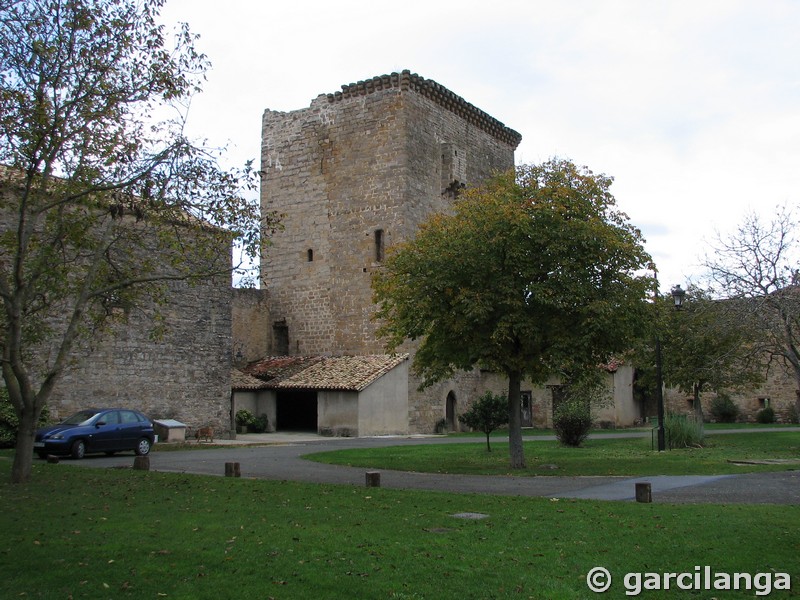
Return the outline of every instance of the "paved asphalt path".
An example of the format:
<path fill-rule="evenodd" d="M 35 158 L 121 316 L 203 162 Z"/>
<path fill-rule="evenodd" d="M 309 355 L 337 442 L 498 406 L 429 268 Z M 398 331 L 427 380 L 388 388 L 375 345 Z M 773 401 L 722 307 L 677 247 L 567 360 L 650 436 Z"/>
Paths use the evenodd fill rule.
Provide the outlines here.
<path fill-rule="evenodd" d="M 504 495 L 611 500 L 634 500 L 636 482 L 651 482 L 653 502 L 682 503 L 725 503 L 800 504 L 800 464 L 796 470 L 780 472 L 709 476 L 585 477 L 538 476 L 534 477 L 449 475 L 380 470 L 380 484 L 385 488 L 430 490 L 457 493 L 482 493 Z M 150 470 L 157 471 L 215 475 L 224 475 L 225 462 L 239 462 L 242 477 L 361 486 L 365 486 L 367 469 L 322 464 L 304 459 L 303 455 L 340 449 L 438 443 L 483 443 L 475 438 L 411 437 L 350 438 L 324 438 L 312 435 L 267 434 L 239 436 L 237 441 L 224 441 L 227 447 L 206 450 L 154 452 L 150 454 Z M 127 454 L 112 457 L 89 456 L 80 461 L 63 460 L 63 464 L 105 468 L 133 465 L 133 457 Z M 640 433 L 602 434 L 597 437 L 644 437 Z M 538 435 L 525 440 L 554 439 Z"/>

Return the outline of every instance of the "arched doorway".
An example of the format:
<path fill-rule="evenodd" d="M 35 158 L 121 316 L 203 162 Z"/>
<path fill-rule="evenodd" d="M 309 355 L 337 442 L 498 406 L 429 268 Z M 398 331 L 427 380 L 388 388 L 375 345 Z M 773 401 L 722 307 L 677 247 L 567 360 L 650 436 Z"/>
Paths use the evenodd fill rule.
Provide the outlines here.
<path fill-rule="evenodd" d="M 450 391 L 447 396 L 446 401 L 446 418 L 448 430 L 453 432 L 458 431 L 457 408 L 457 400 L 454 392 Z"/>

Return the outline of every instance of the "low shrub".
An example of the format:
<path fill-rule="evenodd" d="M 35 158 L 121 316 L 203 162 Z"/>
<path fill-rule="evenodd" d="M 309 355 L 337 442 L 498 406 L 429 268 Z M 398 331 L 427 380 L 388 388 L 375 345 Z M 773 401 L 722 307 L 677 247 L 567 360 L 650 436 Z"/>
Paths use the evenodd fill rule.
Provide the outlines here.
<path fill-rule="evenodd" d="M 3 389 L 0 392 L 0 447 L 13 447 L 15 444 L 18 421 L 13 407 L 8 400 L 7 390 Z"/>
<path fill-rule="evenodd" d="M 241 409 L 236 412 L 235 417 L 236 425 L 242 427 L 247 427 L 251 426 L 255 424 L 255 417 L 251 411 L 245 409 Z"/>
<path fill-rule="evenodd" d="M 434 430 L 435 434 L 442 434 L 447 433 L 449 428 L 448 426 L 448 422 L 446 418 L 441 418 L 435 423 Z"/>
<path fill-rule="evenodd" d="M 668 413 L 665 418 L 664 425 L 666 438 L 669 449 L 692 447 L 702 447 L 704 436 L 703 424 L 691 416 Z"/>
<path fill-rule="evenodd" d="M 788 415 L 788 419 L 790 423 L 795 424 L 800 424 L 800 411 L 795 403 L 789 406 Z"/>
<path fill-rule="evenodd" d="M 17 433 L 19 422 L 15 411 L 8 396 L 8 392 L 6 388 L 0 388 L 0 448 L 14 447 L 16 443 Z M 39 426 L 45 426 L 49 418 L 49 412 L 46 406 L 43 410 L 39 420 Z"/>
<path fill-rule="evenodd" d="M 739 415 L 739 409 L 727 394 L 720 394 L 711 401 L 710 412 L 716 422 L 727 423 L 735 423 Z"/>
<path fill-rule="evenodd" d="M 757 422 L 763 424 L 769 424 L 775 422 L 775 412 L 773 408 L 768 406 L 758 412 L 756 416 Z"/>
<path fill-rule="evenodd" d="M 269 422 L 268 417 L 265 413 L 259 416 L 254 418 L 253 422 L 250 426 L 250 430 L 255 433 L 263 433 L 268 431 L 269 427 Z"/>
<path fill-rule="evenodd" d="M 557 439 L 563 445 L 573 447 L 579 447 L 587 437 L 592 426 L 591 413 L 589 403 L 580 399 L 568 399 L 559 404 L 554 412 L 553 425 Z"/>

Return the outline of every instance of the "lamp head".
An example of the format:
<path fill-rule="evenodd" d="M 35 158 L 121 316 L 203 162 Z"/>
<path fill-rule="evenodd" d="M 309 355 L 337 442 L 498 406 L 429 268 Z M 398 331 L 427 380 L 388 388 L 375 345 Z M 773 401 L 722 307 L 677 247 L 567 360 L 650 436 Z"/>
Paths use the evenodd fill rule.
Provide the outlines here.
<path fill-rule="evenodd" d="M 679 309 L 682 307 L 685 295 L 686 295 L 686 291 L 682 289 L 680 285 L 675 285 L 677 286 L 673 287 L 671 293 L 674 300 L 675 307 Z"/>

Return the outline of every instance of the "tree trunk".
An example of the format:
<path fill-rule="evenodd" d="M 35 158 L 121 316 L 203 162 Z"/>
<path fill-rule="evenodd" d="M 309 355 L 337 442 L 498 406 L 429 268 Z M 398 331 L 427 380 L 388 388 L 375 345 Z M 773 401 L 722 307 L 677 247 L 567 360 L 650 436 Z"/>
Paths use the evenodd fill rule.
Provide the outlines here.
<path fill-rule="evenodd" d="M 29 410 L 27 406 L 21 415 L 17 435 L 14 460 L 12 465 L 11 480 L 12 483 L 27 483 L 31 477 L 33 458 L 33 448 L 36 426 L 38 418 L 34 410 Z"/>
<path fill-rule="evenodd" d="M 524 450 L 522 441 L 521 420 L 521 374 L 515 371 L 507 373 L 509 380 L 508 407 L 509 407 L 509 439 L 510 467 L 513 469 L 520 469 L 525 468 Z"/>
<path fill-rule="evenodd" d="M 703 428 L 704 418 L 700 396 L 700 390 L 701 386 L 698 382 L 693 385 L 693 402 L 695 419 L 701 428 Z"/>
<path fill-rule="evenodd" d="M 796 407 L 796 413 L 799 418 L 800 416 L 800 390 L 795 390 L 796 396 L 795 405 Z"/>

